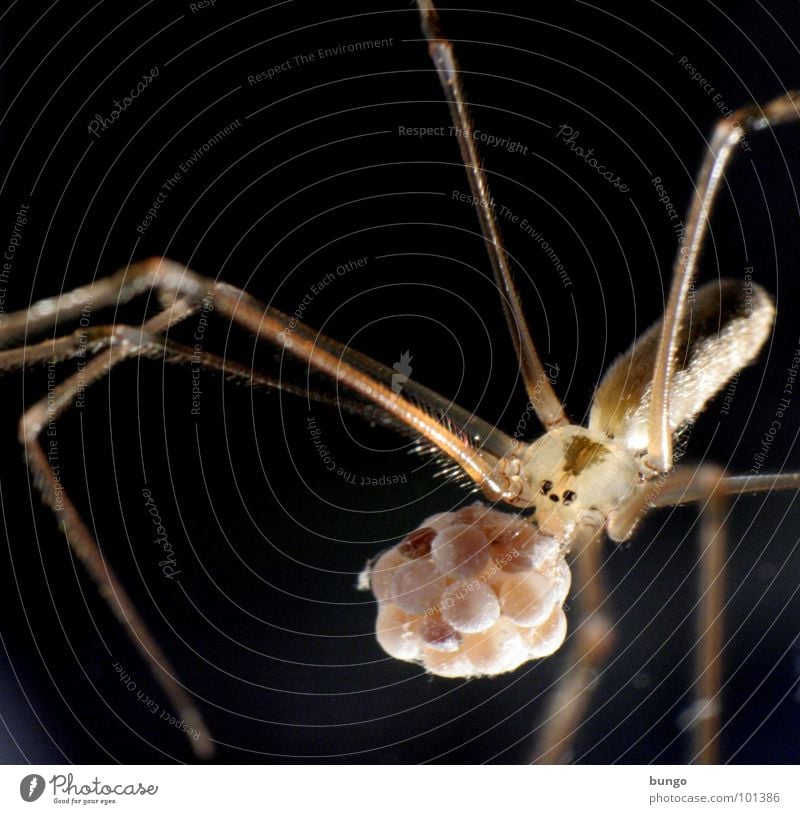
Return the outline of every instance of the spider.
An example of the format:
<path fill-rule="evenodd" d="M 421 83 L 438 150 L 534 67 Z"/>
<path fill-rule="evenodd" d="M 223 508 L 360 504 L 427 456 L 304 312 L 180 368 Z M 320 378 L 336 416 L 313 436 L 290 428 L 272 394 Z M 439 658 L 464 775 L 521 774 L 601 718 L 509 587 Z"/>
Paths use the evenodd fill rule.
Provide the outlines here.
<path fill-rule="evenodd" d="M 189 309 L 194 309 L 193 315 L 186 317 L 195 321 L 205 312 L 203 304 L 210 291 L 214 288 L 213 303 L 214 316 L 210 314 L 211 308 L 206 308 L 208 319 L 216 318 L 221 314 L 233 319 L 233 302 L 235 298 L 240 317 L 252 313 L 247 309 L 255 307 L 259 322 L 265 310 L 259 305 L 255 305 L 248 297 L 242 297 L 231 287 L 203 278 L 199 286 L 192 288 L 194 277 L 168 261 L 152 261 L 145 264 L 133 264 L 117 277 L 108 279 L 120 281 L 123 277 L 127 280 L 137 279 L 141 281 L 140 293 L 147 293 L 154 281 L 158 280 L 158 292 L 162 295 L 165 308 L 161 315 L 148 316 L 146 333 L 141 333 L 141 324 L 136 324 L 132 331 L 120 325 L 116 326 L 113 332 L 106 333 L 98 327 L 101 323 L 94 315 L 99 310 L 103 296 L 107 296 L 110 304 L 116 304 L 119 288 L 112 282 L 99 282 L 91 289 L 83 286 L 73 298 L 71 307 L 69 298 L 62 296 L 58 302 L 58 323 L 67 322 L 71 316 L 80 323 L 82 309 L 86 307 L 87 301 L 91 300 L 92 323 L 87 334 L 79 333 L 58 345 L 47 339 L 41 349 L 41 359 L 44 363 L 62 349 L 66 355 L 77 349 L 98 353 L 99 369 L 109 360 L 103 347 L 106 342 L 113 343 L 110 353 L 122 356 L 128 354 L 137 357 L 149 354 L 171 361 L 183 358 L 192 370 L 191 351 L 191 342 L 188 354 L 180 349 L 181 339 L 170 340 L 166 353 L 160 338 L 167 323 L 178 325 L 183 296 Z M 569 709 L 572 703 L 573 712 L 563 713 L 559 725 L 562 735 L 556 727 L 550 728 L 551 745 L 546 744 L 541 751 L 552 759 L 563 759 L 570 751 L 570 732 L 576 725 L 575 720 L 585 713 L 585 709 L 591 709 L 591 695 L 587 692 L 579 693 L 574 690 L 568 690 L 567 698 L 574 698 L 576 702 L 567 704 L 562 702 L 559 709 Z M 176 719 L 185 723 L 187 727 L 200 734 L 198 740 L 193 742 L 202 756 L 208 753 L 203 750 L 206 739 L 203 726 L 197 718 L 194 706 L 177 686 L 167 680 L 164 690 L 169 698 L 169 704 L 161 703 L 161 707 L 173 709 Z M 706 518 L 711 517 L 710 525 L 705 532 L 706 539 L 712 539 L 721 525 L 720 515 L 724 511 L 714 496 L 717 492 L 715 487 L 720 473 L 709 469 L 709 473 L 701 472 L 702 490 L 690 493 L 693 497 L 711 498 Z M 580 545 L 573 541 L 569 545 L 576 555 L 578 551 L 587 552 L 577 559 L 576 564 L 583 572 L 583 579 L 577 580 L 590 586 L 583 591 L 587 595 L 593 594 L 592 577 L 599 572 L 599 553 L 602 549 L 597 545 Z M 469 415 L 459 414 L 450 408 L 451 424 L 445 424 L 452 436 L 450 450 L 454 452 L 456 441 L 463 445 L 465 435 L 477 434 L 490 435 L 490 431 Z M 527 374 L 528 387 L 531 392 L 531 400 L 539 406 L 542 401 L 553 406 L 552 394 L 548 393 L 549 385 L 543 384 L 549 379 L 534 364 L 529 350 L 522 354 L 522 369 L 533 363 L 533 370 Z M 691 753 L 692 757 L 709 760 L 715 759 L 715 754 L 704 750 L 713 748 L 713 732 L 716 726 L 714 709 L 712 704 L 701 718 L 707 728 L 695 727 L 697 742 Z M 227 375 L 267 387 L 282 387 L 286 389 L 296 389 L 295 385 L 290 385 L 284 380 L 278 380 L 272 376 L 254 374 L 250 365 L 240 367 L 226 358 L 223 369 Z M 552 481 L 549 476 L 538 480 L 535 487 L 552 502 L 552 497 L 558 497 L 563 504 L 574 504 L 583 497 L 581 489 L 546 484 Z M 68 491 L 62 491 L 60 483 L 51 483 L 50 502 L 56 504 L 57 512 L 62 523 L 72 524 L 71 532 L 73 540 L 80 547 L 82 539 L 75 540 L 75 519 L 69 515 Z M 342 376 L 352 382 L 352 372 L 339 366 L 335 369 L 328 364 L 327 370 L 328 378 L 338 381 L 339 385 L 336 392 L 339 398 L 339 405 L 348 410 L 348 399 L 353 397 L 351 391 Z M 36 311 L 27 311 L 15 321 L 14 315 L 7 315 L 2 327 L 8 337 L 15 333 L 15 325 L 24 325 L 28 334 L 34 334 Z M 598 635 L 596 627 L 594 633 L 604 645 L 590 648 L 587 662 L 589 671 L 602 670 L 601 650 L 605 647 L 610 648 L 611 634 L 609 630 Z M 157 640 L 149 638 L 145 632 L 145 625 L 135 627 L 139 639 L 144 638 L 147 648 L 163 666 L 169 663 L 157 644 Z M 776 100 L 770 114 L 777 121 L 795 114 L 792 103 Z M 461 194 L 471 195 L 473 200 L 465 205 L 479 214 L 485 215 L 489 208 L 480 204 L 480 192 L 474 188 L 470 193 L 464 189 Z M 520 334 L 524 321 L 519 313 L 511 313 L 512 337 L 517 336 L 523 345 L 527 343 L 524 332 Z M 569 141 L 572 136 L 564 131 L 564 161 L 576 159 L 576 153 L 571 146 L 580 143 L 580 136 Z M 425 395 L 414 382 L 412 373 L 409 380 L 402 382 L 402 391 L 408 396 L 424 399 Z M 299 343 L 304 337 L 302 326 L 291 327 L 284 324 L 281 329 L 284 333 L 284 338 Z M 25 362 L 34 362 L 37 352 L 35 344 L 36 338 L 26 338 Z M 748 113 L 738 114 L 744 127 L 759 127 L 761 120 Z M 354 411 L 368 412 L 371 420 L 379 422 L 383 419 L 379 413 L 366 408 L 363 403 L 350 405 Z M 102 560 L 90 558 L 90 567 L 94 567 L 97 579 L 104 580 L 105 564 Z M 94 369 L 89 366 L 81 368 L 79 379 L 82 394 Z M 490 499 L 501 503 L 511 497 L 510 493 L 501 496 L 489 483 Z M 579 671 L 566 669 L 564 673 L 582 681 L 586 679 L 586 674 Z M 571 627 L 577 631 L 589 629 L 587 625 L 580 622 L 577 613 Z M 216 365 L 212 355 L 204 351 L 202 363 L 211 367 Z M 7 365 L 12 366 L 19 363 L 20 354 L 6 357 Z M 324 359 L 320 354 L 311 366 L 315 372 L 319 371 Z M 150 496 L 159 508 L 163 505 L 163 498 L 159 499 L 157 492 L 149 492 Z M 558 409 L 540 415 L 547 422 L 552 422 Z M 766 485 L 770 488 L 786 483 L 793 484 L 791 478 L 783 481 L 771 481 Z M 503 282 L 498 286 L 506 291 L 505 302 L 513 301 L 513 297 L 508 296 L 509 288 L 507 283 Z M 752 340 L 747 350 L 755 354 L 760 341 Z M 494 435 L 496 442 L 502 445 L 506 441 L 498 430 Z M 268 338 L 280 347 L 284 343 L 276 334 Z M 465 122 L 459 118 L 452 126 L 463 131 Z M 46 409 L 54 403 L 44 401 L 45 416 L 48 423 L 52 416 L 47 414 Z M 52 327 L 48 315 L 44 313 L 41 324 Z M 146 509 L 153 508 L 144 494 L 141 501 Z M 660 465 L 658 461 L 648 463 L 652 471 L 657 471 Z M 124 666 L 123 673 L 132 672 L 129 658 Z M 511 228 L 498 216 L 501 228 L 505 230 Z M 667 500 L 668 492 L 661 491 L 661 497 L 652 499 Z M 387 372 L 383 378 L 388 384 L 392 381 L 391 374 Z M 754 151 L 758 149 L 755 136 L 750 140 Z M 520 495 L 516 495 L 511 502 L 517 501 L 516 508 L 520 508 Z M 25 426 L 31 439 L 30 431 L 36 422 L 29 423 Z M 315 377 L 316 381 L 311 384 L 312 390 L 319 387 L 319 378 Z M 137 684 L 143 685 L 141 669 L 137 676 Z M 484 446 L 487 457 L 492 453 L 492 446 Z M 27 448 L 30 454 L 36 454 L 30 441 Z M 389 408 L 391 404 L 385 401 L 378 407 Z M 571 641 L 577 641 L 581 634 L 576 632 Z M 73 392 L 68 400 L 72 401 L 79 393 Z M 323 392 L 318 398 L 324 402 L 327 397 Z M 762 304 L 761 312 L 766 317 L 766 306 Z M 475 160 L 468 157 L 467 164 L 476 164 Z M 441 57 L 448 52 L 440 50 L 436 53 Z M 723 325 L 729 315 L 723 311 Z M 398 360 L 405 348 L 398 348 Z M 312 333 L 313 341 L 319 341 L 316 333 Z M 164 559 L 168 560 L 170 554 L 164 550 Z M 719 563 L 712 565 L 711 571 L 719 568 Z M 130 618 L 130 609 L 126 606 L 125 614 Z M 464 141 L 465 148 L 475 143 Z M 532 398 L 534 389 L 538 394 L 537 399 Z M 316 412 L 316 407 L 312 405 L 308 411 Z M 716 679 L 711 675 L 712 689 Z M 252 319 L 249 327 L 254 327 L 256 323 Z M 705 673 L 714 673 L 706 666 Z M 119 588 L 115 587 L 114 592 L 119 596 Z M 701 309 L 702 316 L 707 316 L 707 312 Z M 418 421 L 425 421 L 424 417 L 418 416 Z M 541 515 L 541 507 L 537 507 L 537 513 Z M 603 614 L 595 614 L 596 621 Z M 504 255 L 497 253 L 495 260 Z M 170 338 L 175 332 L 170 328 Z M 55 394 L 65 392 L 56 389 Z M 86 390 L 87 396 L 91 394 L 91 390 Z M 172 674 L 181 674 L 170 669 Z M 537 334 L 532 326 L 531 333 Z M 169 566 L 164 566 L 166 580 L 166 571 Z M 389 391 L 395 391 L 389 384 Z M 529 427 L 534 423 L 531 417 Z M 542 397 L 542 387 L 546 393 Z M 479 448 L 486 438 L 482 438 Z M 756 357 L 750 356 L 748 362 Z M 682 485 L 679 493 L 683 495 Z M 480 120 L 476 112 L 478 125 Z M 449 128 L 449 122 L 443 126 Z M 558 380 L 554 386 L 558 389 Z M 475 206 L 476 199 L 480 205 Z M 462 456 L 459 461 L 465 462 Z M 338 346 L 330 346 L 337 350 Z M 409 526 L 409 532 L 414 526 Z"/>

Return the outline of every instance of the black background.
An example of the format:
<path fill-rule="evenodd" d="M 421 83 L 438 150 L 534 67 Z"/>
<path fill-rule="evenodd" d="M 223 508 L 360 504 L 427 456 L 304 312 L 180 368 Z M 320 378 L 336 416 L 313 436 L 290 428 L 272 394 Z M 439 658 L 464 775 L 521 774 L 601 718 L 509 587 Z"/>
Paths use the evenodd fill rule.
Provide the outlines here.
<path fill-rule="evenodd" d="M 222 4 L 193 11 L 188 3 L 12 4 L 2 19 L 2 246 L 21 203 L 31 207 L 7 286 L 5 311 L 105 275 L 133 260 L 163 254 L 291 312 L 317 281 L 351 259 L 369 259 L 312 297 L 306 323 L 391 365 L 411 351 L 412 376 L 512 433 L 526 408 L 474 211 L 451 194 L 468 189 L 453 138 L 401 136 L 398 128 L 450 126 L 446 108 L 409 4 Z M 122 365 L 58 426 L 65 483 L 207 719 L 223 762 L 516 762 L 528 759 L 546 698 L 563 666 L 558 656 L 492 680 L 451 683 L 385 657 L 372 636 L 375 606 L 353 586 L 365 561 L 432 514 L 473 498 L 410 453 L 406 440 L 287 395 L 256 393 L 203 373 L 200 416 L 192 416 L 191 371 L 136 360 Z M 722 111 L 773 97 L 800 82 L 800 6 L 787 2 L 703 2 L 665 6 L 655 3 L 464 4 L 443 13 L 443 28 L 455 40 L 478 129 L 528 146 L 524 155 L 486 146 L 482 153 L 496 200 L 541 232 L 565 266 L 571 285 L 565 286 L 540 246 L 511 222 L 502 225 L 534 336 L 544 357 L 561 368 L 556 386 L 575 421 L 583 420 L 602 370 L 662 311 L 677 236 L 651 181 L 657 175 L 682 213 L 711 127 Z M 141 692 L 166 705 L 149 672 L 77 563 L 28 479 L 16 438 L 17 416 L 46 392 L 46 369 L 6 375 L 2 382 L 2 615 L 0 759 L 9 762 L 148 762 L 193 760 L 185 739 L 122 685 L 112 664 L 121 663 Z M 654 514 L 627 547 L 607 549 L 606 570 L 619 644 L 575 743 L 580 762 L 685 762 L 689 752 L 678 719 L 690 702 L 696 538 L 691 508 Z M 773 419 L 796 345 L 800 236 L 795 182 L 800 178 L 799 129 L 788 126 L 754 137 L 727 177 L 702 263 L 701 280 L 743 275 L 746 265 L 778 301 L 776 329 L 758 363 L 741 375 L 728 414 L 717 398 L 692 433 L 689 455 L 746 473 Z M 798 761 L 798 514 L 793 495 L 741 499 L 733 506 L 722 756 L 736 763 Z M 275 356 L 220 319 L 210 319 L 205 347 L 274 372 Z M 766 460 L 770 471 L 799 467 L 800 395 L 796 395 Z M 236 118 L 242 125 L 206 152 L 173 189 L 143 236 L 136 230 L 165 181 L 202 145 Z M 177 582 L 164 579 L 141 489 L 154 495 L 181 572 Z M 401 476 L 403 487 L 362 486 L 325 469 L 305 425 L 315 415 L 335 463 L 357 477 Z M 613 188 L 554 135 L 566 123 L 630 189 Z M 87 128 L 156 65 L 158 78 L 97 138 Z M 391 44 L 296 65 L 295 56 L 386 37 Z M 94 323 L 141 320 L 143 305 L 93 315 Z M 680 62 L 684 56 L 716 90 L 705 94 Z M 292 66 L 269 80 L 247 79 L 288 60 Z M 174 335 L 192 342 L 196 318 Z"/>

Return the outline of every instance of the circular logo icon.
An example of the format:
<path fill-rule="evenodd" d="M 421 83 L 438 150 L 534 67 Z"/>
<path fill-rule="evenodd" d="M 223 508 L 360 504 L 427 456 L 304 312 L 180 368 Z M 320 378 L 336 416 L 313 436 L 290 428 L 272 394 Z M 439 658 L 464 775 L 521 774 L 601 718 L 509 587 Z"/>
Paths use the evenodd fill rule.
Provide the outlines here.
<path fill-rule="evenodd" d="M 30 802 L 37 801 L 45 789 L 45 782 L 43 777 L 38 774 L 31 774 L 24 777 L 20 784 L 20 794 L 23 800 Z"/>

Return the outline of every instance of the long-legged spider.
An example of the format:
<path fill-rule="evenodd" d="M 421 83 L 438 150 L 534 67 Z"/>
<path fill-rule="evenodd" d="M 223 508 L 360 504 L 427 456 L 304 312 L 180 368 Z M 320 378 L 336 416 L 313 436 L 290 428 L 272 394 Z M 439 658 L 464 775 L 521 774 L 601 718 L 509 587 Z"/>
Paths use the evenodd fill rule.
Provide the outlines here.
<path fill-rule="evenodd" d="M 133 345 L 127 345 L 128 349 L 138 354 L 138 344 L 140 341 L 138 337 L 122 329 L 118 329 L 117 332 L 116 339 L 122 340 L 123 344 L 117 352 L 120 353 L 125 353 L 124 342 L 133 342 Z M 101 289 L 95 289 L 94 293 L 84 290 L 79 296 L 76 302 L 80 307 L 74 314 L 80 320 L 80 310 L 85 306 L 87 293 L 91 295 L 93 299 L 93 301 L 91 309 L 93 313 L 98 308 L 99 298 L 97 294 Z M 91 347 L 94 351 L 105 339 L 101 331 L 91 334 L 91 341 L 95 344 Z M 65 321 L 68 316 L 68 310 L 65 306 L 65 302 L 62 298 L 60 305 L 59 321 Z M 4 330 L 12 333 L 14 324 L 13 320 L 7 317 L 4 323 Z M 163 324 L 159 324 L 158 320 L 162 318 L 156 317 L 156 323 L 150 323 L 149 328 L 157 333 L 159 329 L 163 327 Z M 26 351 L 26 361 L 32 359 L 32 354 L 35 355 L 32 345 L 29 345 Z M 191 713 L 179 712 L 179 716 L 183 721 L 191 721 Z M 49 347 L 45 347 L 43 352 L 45 357 L 47 357 L 53 353 L 53 347 L 52 343 Z M 228 363 L 228 370 L 231 374 L 236 372 L 235 366 Z M 535 386 L 539 386 L 538 382 L 541 380 L 541 376 L 535 373 L 533 379 L 537 382 Z M 584 568 L 591 563 L 587 558 L 582 560 Z M 137 676 L 139 685 L 143 684 L 143 679 L 141 677 L 141 672 Z M 92 325 L 95 326 L 100 324 L 94 316 L 93 317 Z M 175 702 L 178 706 L 186 703 L 180 699 L 177 699 Z M 82 375 L 85 378 L 90 371 L 89 369 L 84 369 Z M 412 387 L 407 385 L 404 392 L 413 392 Z M 243 370 L 239 371 L 245 376 L 249 375 L 249 366 L 247 371 Z M 588 548 L 588 552 L 598 552 L 599 548 Z M 203 286 L 203 296 L 207 293 L 209 286 Z M 706 716 L 705 720 L 711 722 L 713 726 L 713 717 Z M 129 664 L 125 663 L 125 668 L 126 672 L 130 669 Z M 6 357 L 7 360 L 13 361 L 16 357 Z M 580 629 L 580 624 L 576 621 L 575 628 Z M 68 347 L 70 343 L 69 339 L 64 345 L 64 347 Z M 564 153 L 568 158 L 573 153 Z M 215 298 L 215 307 L 220 310 Z M 81 340 L 80 338 L 77 340 L 80 345 Z M 202 312 L 202 304 L 199 307 Z M 357 340 L 354 344 L 358 346 Z M 226 289 L 222 289 L 224 294 Z M 440 122 L 437 126 L 441 126 Z M 136 268 L 144 268 L 140 266 Z M 269 381 L 265 381 L 265 383 L 269 383 Z M 99 561 L 97 565 L 101 565 Z M 695 749 L 695 753 L 699 750 Z M 157 500 L 156 500 L 156 502 L 162 502 Z M 754 149 L 758 149 L 756 146 Z M 108 289 L 112 291 L 114 289 Z M 94 327 L 93 330 L 97 330 Z M 588 698 L 588 695 L 584 697 Z M 701 735 L 697 737 L 703 737 Z"/>

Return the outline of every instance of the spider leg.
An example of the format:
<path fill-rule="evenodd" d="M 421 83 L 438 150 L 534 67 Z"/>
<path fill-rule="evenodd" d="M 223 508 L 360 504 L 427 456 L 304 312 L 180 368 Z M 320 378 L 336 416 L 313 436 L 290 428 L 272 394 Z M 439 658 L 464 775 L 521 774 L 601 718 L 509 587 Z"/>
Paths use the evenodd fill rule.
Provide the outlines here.
<path fill-rule="evenodd" d="M 700 556 L 698 570 L 698 611 L 696 632 L 694 701 L 685 724 L 692 734 L 692 763 L 713 764 L 719 762 L 719 738 L 724 640 L 725 586 L 725 569 L 727 557 L 727 539 L 724 522 L 728 504 L 727 495 L 736 493 L 725 485 L 741 479 L 727 477 L 719 467 L 706 464 L 696 469 L 691 467 L 679 467 L 667 479 L 659 493 L 651 497 L 650 505 L 654 507 L 674 506 L 690 502 L 703 503 L 700 507 Z M 775 477 L 763 476 L 774 483 Z"/>
<path fill-rule="evenodd" d="M 715 764 L 719 762 L 719 745 L 724 638 L 725 634 L 725 569 L 727 557 L 727 540 L 724 523 L 727 506 L 726 498 L 716 488 L 722 473 L 715 467 L 705 465 L 698 474 L 699 486 L 706 491 L 707 501 L 700 514 L 699 614 L 697 619 L 695 661 L 697 679 L 693 716 L 689 723 L 692 731 L 692 763 Z"/>
<path fill-rule="evenodd" d="M 601 559 L 603 535 L 601 531 L 588 526 L 579 530 L 574 549 L 576 555 L 573 563 L 578 589 L 575 596 L 579 611 L 577 624 L 572 635 L 565 669 L 550 696 L 532 763 L 559 764 L 571 762 L 573 756 L 574 742 L 581 724 L 584 720 L 602 670 L 614 646 L 615 636 L 613 624 L 606 607 L 607 592 L 603 576 Z"/>
<path fill-rule="evenodd" d="M 800 472 L 791 473 L 722 476 L 717 485 L 718 491 L 724 495 L 740 495 L 787 490 L 800 490 Z M 697 483 L 691 483 L 683 469 L 679 467 L 668 478 L 659 492 L 653 496 L 650 506 L 657 507 L 675 506 L 700 500 L 705 496 Z"/>
<path fill-rule="evenodd" d="M 64 322 L 78 319 L 86 309 L 94 310 L 122 304 L 155 288 L 159 292 L 166 317 L 161 318 L 171 325 L 191 313 L 209 292 L 209 286 L 213 292 L 214 281 L 204 280 L 186 267 L 163 258 L 151 258 L 122 269 L 110 276 L 53 297 L 36 302 L 28 309 L 2 315 L 0 319 L 0 347 L 28 337 Z M 180 298 L 184 314 L 180 317 L 171 308 Z M 154 326 L 151 331 L 160 330 Z"/>
<path fill-rule="evenodd" d="M 38 343 L 0 351 L 0 373 L 11 371 L 48 362 L 57 363 L 71 359 L 80 354 L 94 354 L 109 346 L 115 339 L 132 338 L 139 345 L 138 354 L 176 364 L 193 364 L 219 372 L 227 379 L 246 384 L 251 387 L 280 390 L 361 416 L 365 413 L 365 405 L 340 395 L 334 395 L 298 385 L 284 379 L 279 379 L 223 357 L 178 343 L 150 332 L 147 336 L 135 327 L 120 325 L 105 325 L 42 341 Z M 172 325 L 178 320 L 173 310 Z"/>
<path fill-rule="evenodd" d="M 687 218 L 684 243 L 678 253 L 673 270 L 673 279 L 663 320 L 663 326 L 652 381 L 652 393 L 648 422 L 648 439 L 646 463 L 654 472 L 665 473 L 671 469 L 673 461 L 673 439 L 669 424 L 670 410 L 670 397 L 678 350 L 680 329 L 684 318 L 687 301 L 695 275 L 698 258 L 702 249 L 714 203 L 724 177 L 724 173 L 733 158 L 735 149 L 748 132 L 753 132 L 797 119 L 800 115 L 797 105 L 800 98 L 800 92 L 794 91 L 773 100 L 762 107 L 754 106 L 742 108 L 729 117 L 718 120 L 713 132 L 696 181 L 696 190 Z"/>
<path fill-rule="evenodd" d="M 392 417 L 411 431 L 424 438 L 452 459 L 493 500 L 513 500 L 518 495 L 510 491 L 510 480 L 497 466 L 497 457 L 485 450 L 475 448 L 429 413 L 426 408 L 392 391 L 389 385 L 357 367 L 328 347 L 330 340 L 318 341 L 312 332 L 300 323 L 295 323 L 283 313 L 256 300 L 237 288 L 226 283 L 217 283 L 214 287 L 214 300 L 216 310 L 257 337 L 277 347 L 355 393 Z"/>
<path fill-rule="evenodd" d="M 108 374 L 117 363 L 139 353 L 157 341 L 148 334 L 148 329 L 161 330 L 170 321 L 167 312 L 162 312 L 139 328 L 124 326 L 109 326 L 92 329 L 92 350 L 99 353 L 80 370 L 56 386 L 42 399 L 25 411 L 19 422 L 19 437 L 26 454 L 26 463 L 46 505 L 53 511 L 74 553 L 81 561 L 98 587 L 99 591 L 149 665 L 155 677 L 181 719 L 198 735 L 197 740 L 189 739 L 198 758 L 209 758 L 213 753 L 213 746 L 201 715 L 181 684 L 174 677 L 174 669 L 155 640 L 113 571 L 105 560 L 97 543 L 63 486 L 49 454 L 45 452 L 40 439 L 43 430 L 50 427 L 72 404 L 77 395 Z M 20 364 L 19 350 L 28 352 L 22 364 L 46 359 L 55 347 L 62 354 L 54 360 L 61 361 L 76 355 L 79 349 L 74 336 L 62 339 L 49 340 L 31 348 L 0 352 L 0 369 Z M 73 344 L 74 352 L 68 354 L 64 340 Z M 176 316 L 185 315 L 187 309 L 179 308 Z"/>
<path fill-rule="evenodd" d="M 506 322 L 519 363 L 524 384 L 534 410 L 546 429 L 570 424 L 560 400 L 552 387 L 527 326 L 517 288 L 507 261 L 507 255 L 494 214 L 494 204 L 473 136 L 473 128 L 463 87 L 460 71 L 452 43 L 441 35 L 438 12 L 432 0 L 418 0 L 422 27 L 440 83 L 449 107 L 463 162 L 474 199 L 480 202 L 477 211 L 496 283 L 500 291 Z"/>

